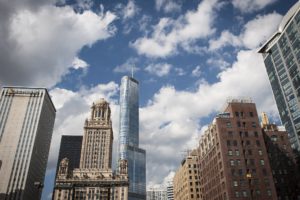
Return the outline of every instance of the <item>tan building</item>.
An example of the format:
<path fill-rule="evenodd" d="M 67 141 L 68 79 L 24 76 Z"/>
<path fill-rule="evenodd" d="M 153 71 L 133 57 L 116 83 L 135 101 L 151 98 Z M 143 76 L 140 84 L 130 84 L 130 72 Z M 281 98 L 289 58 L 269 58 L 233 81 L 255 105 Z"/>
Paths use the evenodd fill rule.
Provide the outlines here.
<path fill-rule="evenodd" d="M 185 158 L 184 158 L 182 162 L 173 179 L 173 184 L 174 200 L 188 200 L 197 199 L 197 200 L 201 199 L 200 196 L 200 188 L 198 170 L 199 170 L 198 165 L 198 157 L 197 152 L 198 151 L 194 150 Z"/>
<path fill-rule="evenodd" d="M 213 122 L 208 128 L 202 136 L 199 142 L 199 159 L 200 181 L 201 198 L 205 200 L 216 200 L 252 199 L 269 200 L 276 200 L 277 197 L 266 148 L 264 144 L 264 140 L 257 113 L 255 104 L 250 100 L 234 99 L 227 102 L 223 113 L 217 115 Z"/>
<path fill-rule="evenodd" d="M 128 200 L 128 168 L 126 160 L 120 160 L 119 165 L 118 174 L 113 173 L 111 168 L 113 137 L 112 124 L 110 116 L 111 113 L 109 105 L 104 99 L 99 99 L 101 100 L 92 105 L 90 118 L 85 121 L 80 161 L 80 167 L 70 172 L 68 168 L 69 162 L 68 158 L 63 159 L 60 164 L 57 175 L 55 185 L 53 198 L 56 200 L 66 199 L 70 200 L 81 199 L 105 199 Z"/>

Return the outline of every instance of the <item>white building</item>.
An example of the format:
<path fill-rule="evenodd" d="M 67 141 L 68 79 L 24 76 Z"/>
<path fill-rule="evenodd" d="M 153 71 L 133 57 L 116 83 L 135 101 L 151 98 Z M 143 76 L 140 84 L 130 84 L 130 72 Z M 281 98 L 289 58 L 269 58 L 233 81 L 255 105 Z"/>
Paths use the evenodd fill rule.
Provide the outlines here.
<path fill-rule="evenodd" d="M 167 200 L 167 193 L 166 189 L 165 189 L 161 187 L 162 188 L 151 188 L 148 190 L 147 191 L 147 200 Z"/>
<path fill-rule="evenodd" d="M 21 200 L 31 200 L 40 199 L 47 163 L 49 150 L 55 118 L 56 111 L 54 106 L 46 89 L 42 88 L 5 87 L 2 88 L 0 99 L 0 185 L 0 200 L 4 199 Z"/>

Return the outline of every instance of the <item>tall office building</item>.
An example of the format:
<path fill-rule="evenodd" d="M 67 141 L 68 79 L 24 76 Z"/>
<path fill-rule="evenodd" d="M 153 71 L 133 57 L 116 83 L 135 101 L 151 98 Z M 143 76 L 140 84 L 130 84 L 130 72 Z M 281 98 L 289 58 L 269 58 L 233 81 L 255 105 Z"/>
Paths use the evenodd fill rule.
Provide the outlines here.
<path fill-rule="evenodd" d="M 126 76 L 121 79 L 120 96 L 120 115 L 119 138 L 119 158 L 128 160 L 128 173 L 130 185 L 129 186 L 129 200 L 142 199 L 146 199 L 146 153 L 144 149 L 139 148 L 139 85 L 138 81 L 130 77 Z"/>
<path fill-rule="evenodd" d="M 46 169 L 49 150 L 53 129 L 55 118 L 56 110 L 46 89 L 39 88 L 7 87 L 3 87 L 0 98 L 0 199 L 4 200 L 8 199 L 13 200 L 36 200 L 40 199 Z"/>
<path fill-rule="evenodd" d="M 174 200 L 174 194 L 173 183 L 173 179 L 171 182 L 170 180 L 167 184 L 167 199 L 170 200 Z"/>
<path fill-rule="evenodd" d="M 79 168 L 80 162 L 81 148 L 82 144 L 82 140 L 83 136 L 79 135 L 63 135 L 61 138 L 61 142 L 59 152 L 58 160 L 57 165 L 57 170 L 55 171 L 58 171 L 59 165 L 61 161 L 65 158 L 68 158 L 69 160 L 68 166 L 70 171 L 74 170 L 75 168 Z"/>
<path fill-rule="evenodd" d="M 90 118 L 85 120 L 84 127 L 84 133 L 81 148 L 79 168 L 71 169 L 70 162 L 73 156 L 73 154 L 69 157 L 63 158 L 59 164 L 55 183 L 53 199 L 58 200 L 67 199 L 71 200 L 80 199 L 108 199 L 127 200 L 128 188 L 127 161 L 125 160 L 119 160 L 119 174 L 114 174 L 111 168 L 112 158 L 113 134 L 111 116 L 110 104 L 103 99 L 100 100 L 92 104 Z M 78 152 L 77 147 L 74 151 Z"/>
<path fill-rule="evenodd" d="M 264 44 L 259 51 L 263 56 L 266 69 L 271 85 L 280 116 L 281 120 L 287 131 L 291 142 L 292 148 L 300 150 L 300 77 L 300 1 L 298 1 L 288 12 L 284 17 L 276 33 Z"/>
<path fill-rule="evenodd" d="M 223 112 L 217 115 L 213 122 L 203 134 L 199 142 L 199 162 L 200 178 L 199 180 L 201 193 L 200 198 L 207 200 L 220 199 L 248 199 L 271 200 L 276 200 L 277 196 L 272 175 L 267 152 L 264 142 L 264 138 L 261 130 L 255 104 L 246 99 L 231 99 L 227 104 Z M 174 194 L 176 194 L 175 189 L 175 182 L 174 185 Z"/>

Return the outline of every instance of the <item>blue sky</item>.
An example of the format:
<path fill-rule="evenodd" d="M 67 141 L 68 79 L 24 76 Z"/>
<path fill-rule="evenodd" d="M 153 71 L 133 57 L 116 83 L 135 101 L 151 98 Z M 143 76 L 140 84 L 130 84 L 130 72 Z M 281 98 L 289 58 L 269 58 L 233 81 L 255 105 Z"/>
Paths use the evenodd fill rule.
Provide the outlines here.
<path fill-rule="evenodd" d="M 166 177 L 170 177 L 179 165 L 184 150 L 194 148 L 197 144 L 197 140 L 205 128 L 212 120 L 214 115 L 221 110 L 228 97 L 251 97 L 257 105 L 259 112 L 265 111 L 271 116 L 273 121 L 279 122 L 276 107 L 264 67 L 261 55 L 257 54 L 257 50 L 273 33 L 278 27 L 283 16 L 297 0 L 151 0 L 125 0 L 121 1 L 103 0 L 58 0 L 20 0 L 0 3 L 0 45 L 1 49 L 0 60 L 0 85 L 22 85 L 47 87 L 57 108 L 57 115 L 50 152 L 43 199 L 47 199 L 52 190 L 57 156 L 61 134 L 78 135 L 83 134 L 83 123 L 88 114 L 91 103 L 101 97 L 105 97 L 111 104 L 115 139 L 116 145 L 118 133 L 118 110 L 119 84 L 122 76 L 131 74 L 131 69 L 134 68 L 134 76 L 140 83 L 140 146 L 147 150 L 147 186 L 164 183 Z"/>

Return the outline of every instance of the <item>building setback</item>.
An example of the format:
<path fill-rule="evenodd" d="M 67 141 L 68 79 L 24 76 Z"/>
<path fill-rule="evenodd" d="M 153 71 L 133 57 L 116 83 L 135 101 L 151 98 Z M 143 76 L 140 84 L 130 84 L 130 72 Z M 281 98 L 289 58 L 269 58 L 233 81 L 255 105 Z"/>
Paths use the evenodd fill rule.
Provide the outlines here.
<path fill-rule="evenodd" d="M 198 199 L 196 200 L 202 199 L 200 195 L 199 171 L 198 162 L 198 155 L 196 150 L 193 150 L 187 157 L 182 160 L 181 165 L 178 170 L 177 170 L 173 179 L 174 199 L 175 200 L 183 200 L 181 199 L 189 200 Z"/>
<path fill-rule="evenodd" d="M 161 187 L 162 188 L 151 188 L 148 190 L 147 191 L 147 198 L 145 199 L 150 200 L 167 200 L 167 192 L 165 188 Z"/>
<path fill-rule="evenodd" d="M 68 158 L 69 161 L 68 166 L 69 170 L 72 171 L 76 168 L 79 168 L 80 162 L 81 148 L 82 144 L 82 140 L 83 136 L 77 135 L 63 135 L 61 138 L 58 160 L 57 165 L 57 170 L 55 171 L 58 171 L 59 165 L 61 161 L 65 158 Z"/>
<path fill-rule="evenodd" d="M 262 122 L 262 129 L 265 143 L 270 163 L 272 169 L 272 173 L 275 185 L 278 199 L 281 200 L 289 199 L 293 200 L 300 199 L 300 186 L 299 171 L 297 171 L 297 167 L 294 153 L 291 147 L 287 132 L 285 130 L 281 130 L 274 124 L 270 124 L 268 119 L 265 113 L 263 113 Z"/>
<path fill-rule="evenodd" d="M 139 148 L 139 85 L 138 81 L 128 76 L 124 76 L 121 81 L 120 92 L 120 107 L 119 142 L 119 150 L 118 148 L 119 159 L 123 160 L 124 159 L 128 161 L 128 165 L 129 187 L 129 199 L 131 200 L 146 199 L 146 150 Z"/>
<path fill-rule="evenodd" d="M 36 200 L 40 199 L 47 164 L 49 149 L 51 141 L 56 111 L 49 95 L 46 89 L 42 88 L 8 87 L 3 87 L 0 98 L 0 185 L 0 199 L 21 200 Z"/>
<path fill-rule="evenodd" d="M 288 133 L 292 148 L 300 151 L 300 1 L 298 1 L 288 12 L 283 18 L 281 23 L 278 29 L 270 39 L 263 45 L 259 51 L 263 56 L 266 69 L 271 85 L 282 123 L 285 127 Z"/>
<path fill-rule="evenodd" d="M 173 180 L 167 183 L 167 199 L 170 200 L 174 200 L 174 191 L 173 184 Z"/>
<path fill-rule="evenodd" d="M 58 200 L 69 199 L 67 200 L 84 199 L 105 199 L 128 200 L 128 181 L 127 160 L 119 160 L 118 164 L 119 164 L 118 174 L 113 173 L 111 168 L 112 160 L 113 132 L 112 127 L 110 105 L 103 99 L 101 99 L 92 105 L 90 118 L 85 120 L 84 127 L 84 133 L 82 141 L 80 160 L 80 167 L 71 171 L 69 167 L 70 160 L 67 157 L 62 159 L 60 163 L 56 178 L 53 199 Z"/>
<path fill-rule="evenodd" d="M 246 199 L 275 200 L 277 199 L 276 193 L 268 157 L 267 151 L 264 144 L 264 140 L 257 113 L 255 104 L 248 100 L 233 99 L 229 101 L 223 113 L 217 115 L 213 122 L 201 137 L 199 144 L 199 166 L 201 198 L 207 200 L 211 200 L 218 199 L 223 200 Z"/>

